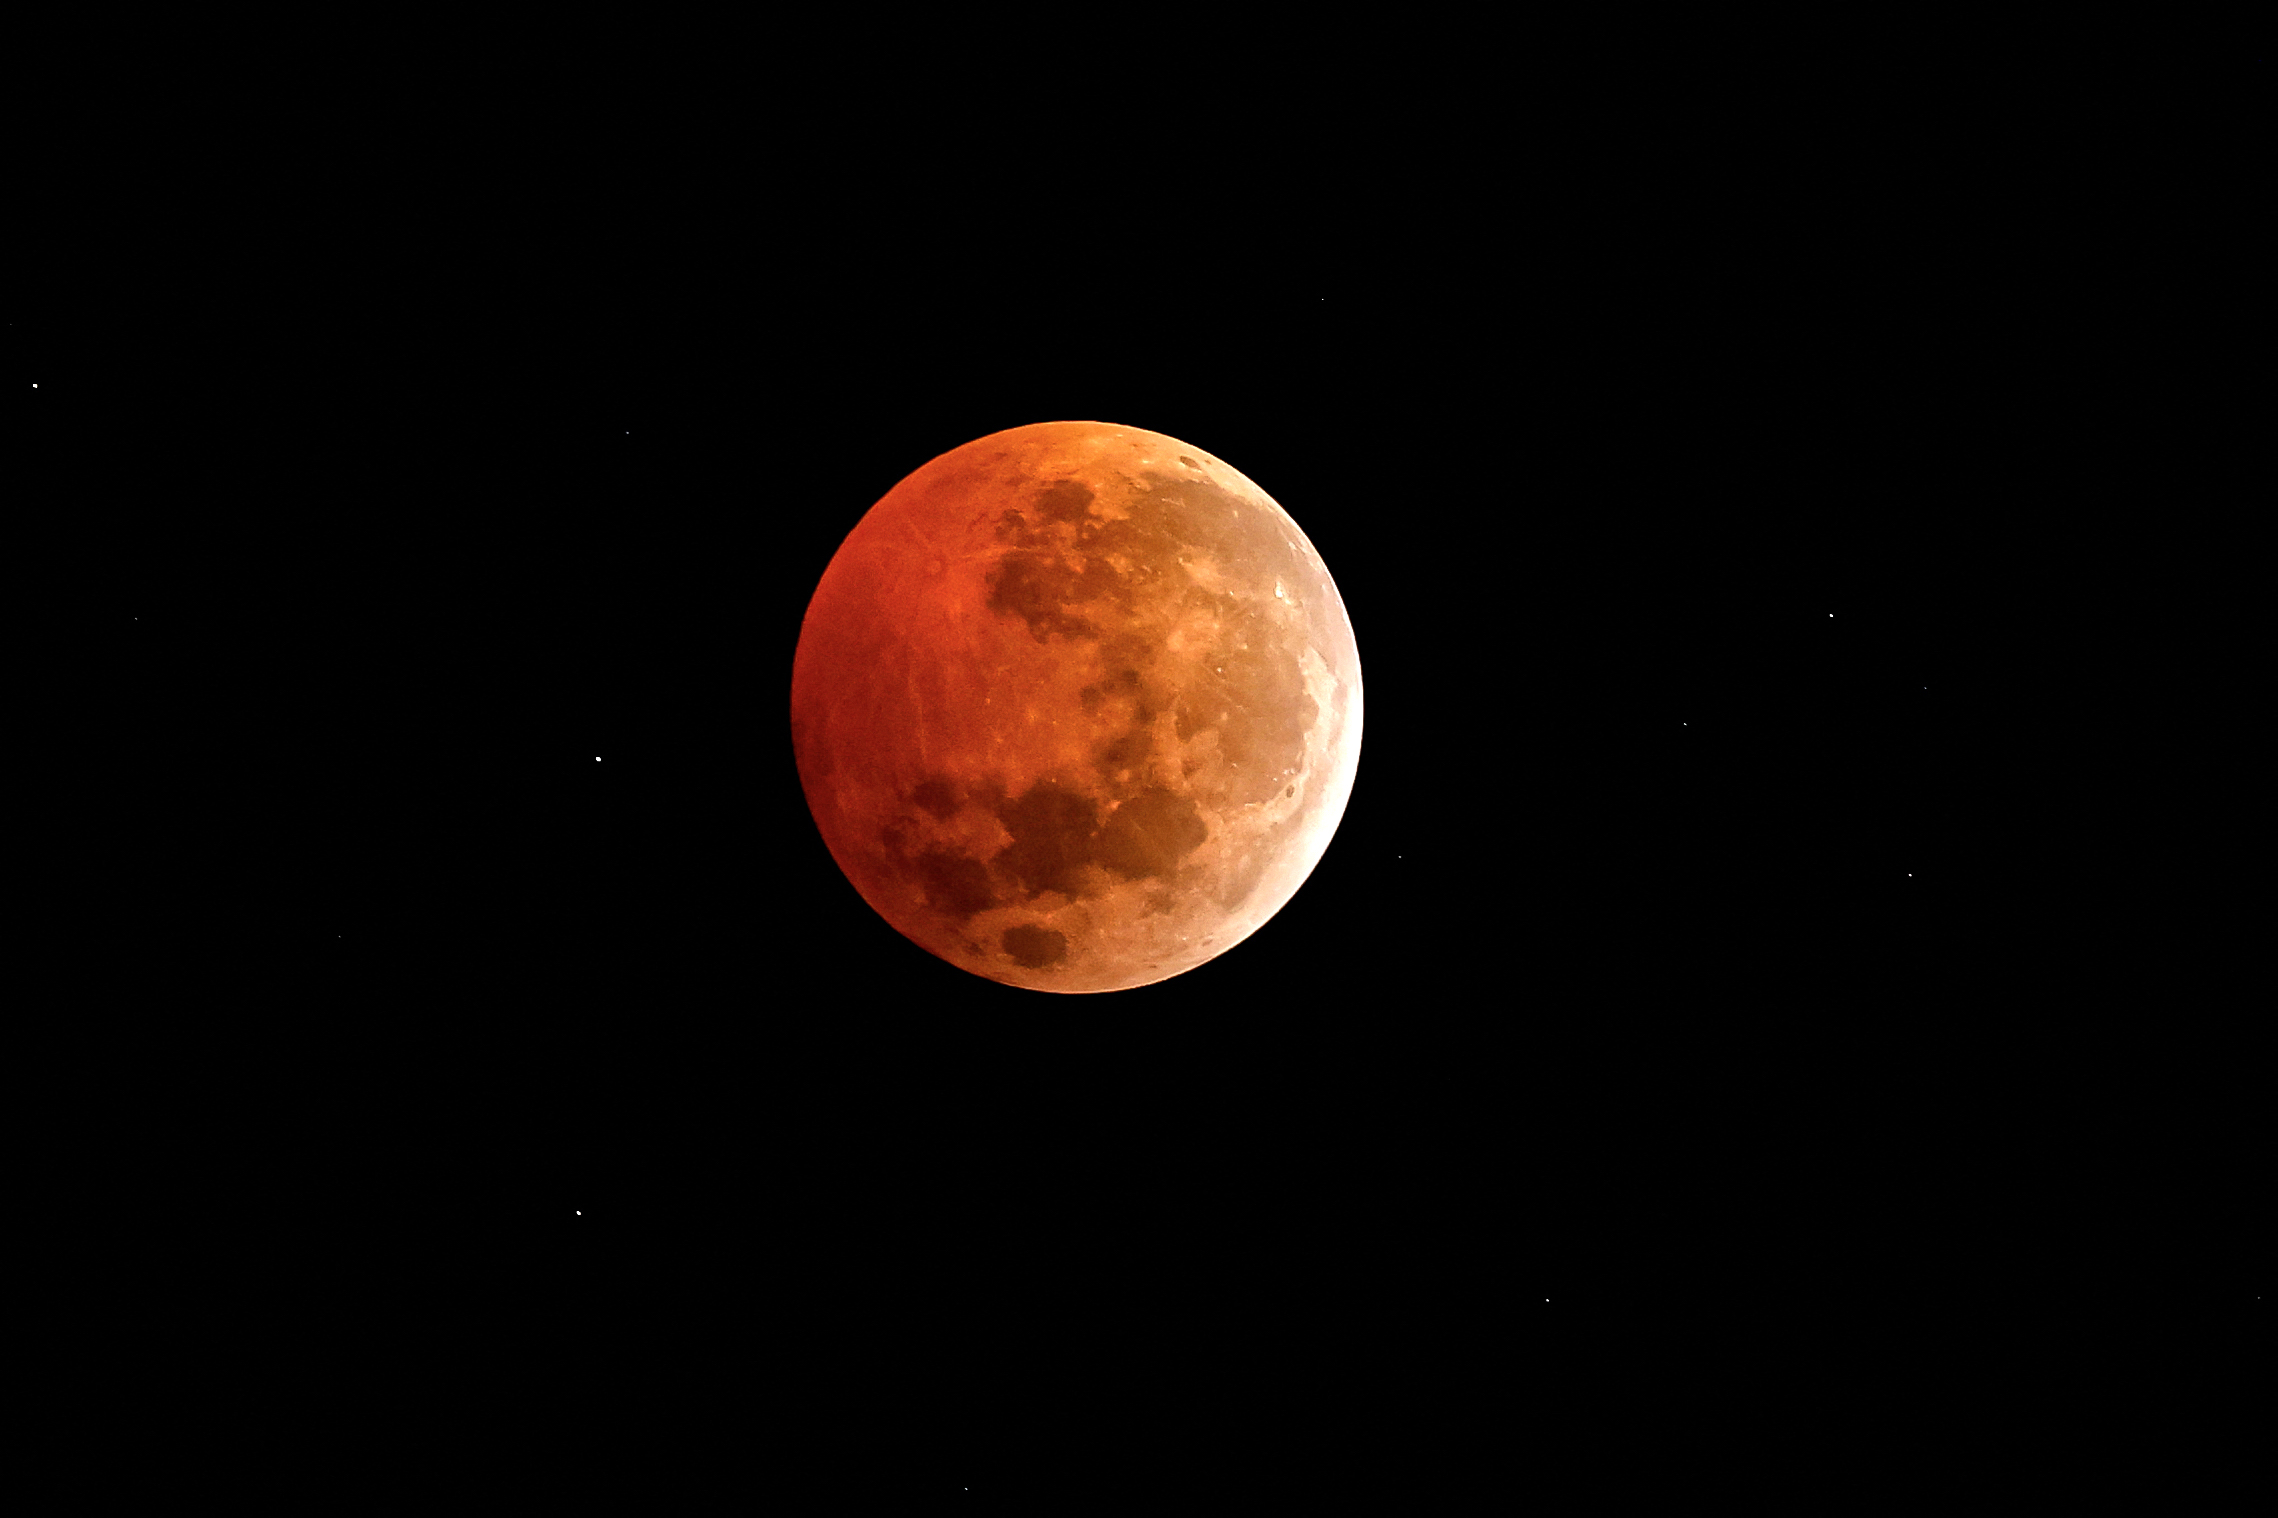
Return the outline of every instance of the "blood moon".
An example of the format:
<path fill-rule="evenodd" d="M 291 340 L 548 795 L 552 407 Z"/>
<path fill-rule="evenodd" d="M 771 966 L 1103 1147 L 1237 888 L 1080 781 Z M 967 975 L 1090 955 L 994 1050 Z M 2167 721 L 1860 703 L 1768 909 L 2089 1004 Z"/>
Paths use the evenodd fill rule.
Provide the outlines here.
<path fill-rule="evenodd" d="M 804 794 L 831 855 L 866 902 L 897 931 L 946 962 L 995 981 L 1048 992 L 1100 992 L 1144 986 L 1190 970 L 1242 942 L 1291 899 L 1323 855 L 1353 788 L 1362 732 L 1362 679 L 1351 622 L 1326 565 L 1291 517 L 1255 483 L 1207 451 L 1154 432 L 1097 422 L 1045 422 L 994 433 L 942 454 L 901 481 L 862 517 L 825 569 L 802 623 L 790 691 L 793 745 Z"/>

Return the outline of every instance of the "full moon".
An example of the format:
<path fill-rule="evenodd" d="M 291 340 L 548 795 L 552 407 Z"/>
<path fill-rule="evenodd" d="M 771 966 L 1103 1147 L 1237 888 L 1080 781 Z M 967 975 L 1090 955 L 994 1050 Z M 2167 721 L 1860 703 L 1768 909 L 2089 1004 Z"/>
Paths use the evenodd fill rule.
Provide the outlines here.
<path fill-rule="evenodd" d="M 1204 449 L 1135 427 L 1072 420 L 1014 427 L 949 450 L 903 479 L 864 515 L 830 561 L 807 608 L 793 663 L 790 728 L 802 788 L 826 847 L 861 897 L 894 929 L 943 961 L 996 982 L 1043 991 L 1084 994 L 1145 986 L 1190 971 L 1241 943 L 1291 900 L 1324 854 L 1354 787 L 1362 729 L 1362 682 L 1352 624 L 1326 565 L 1291 517 L 1257 484 Z"/>

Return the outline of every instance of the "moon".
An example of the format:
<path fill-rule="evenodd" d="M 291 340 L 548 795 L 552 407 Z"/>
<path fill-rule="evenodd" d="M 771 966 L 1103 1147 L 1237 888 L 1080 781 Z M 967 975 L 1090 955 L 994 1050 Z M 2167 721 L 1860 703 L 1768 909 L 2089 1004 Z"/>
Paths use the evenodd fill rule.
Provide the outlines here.
<path fill-rule="evenodd" d="M 1350 618 L 1325 563 L 1288 513 L 1247 476 L 1203 449 L 1138 427 L 1072 420 L 1013 427 L 950 450 L 904 478 L 863 516 L 828 564 L 806 611 L 793 662 L 790 726 L 801 788 L 830 854 L 866 903 L 900 934 L 951 965 L 1002 984 L 1048 992 L 1094 993 L 1146 986 L 1192 970 L 1243 942 L 1290 901 L 1324 855 L 1354 787 L 1362 730 L 1362 677 Z"/>

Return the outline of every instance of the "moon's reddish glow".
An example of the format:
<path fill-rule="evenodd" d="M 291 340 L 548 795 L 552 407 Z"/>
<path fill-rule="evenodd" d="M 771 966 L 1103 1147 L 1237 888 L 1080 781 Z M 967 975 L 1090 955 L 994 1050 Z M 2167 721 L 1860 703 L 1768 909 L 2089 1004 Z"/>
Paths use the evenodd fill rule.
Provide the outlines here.
<path fill-rule="evenodd" d="M 826 568 L 803 621 L 792 678 L 792 738 L 804 793 L 830 853 L 865 900 L 899 932 L 943 960 L 991 980 L 1045 991 L 1098 992 L 1142 986 L 1191 970 L 1246 939 L 1288 902 L 1321 859 L 1354 787 L 1362 725 L 1362 682 L 1351 622 L 1325 564 L 1289 515 L 1248 477 L 1203 450 L 1157 433 L 1096 422 L 1051 422 L 1000 431 L 943 454 L 901 481 L 862 518 Z"/>

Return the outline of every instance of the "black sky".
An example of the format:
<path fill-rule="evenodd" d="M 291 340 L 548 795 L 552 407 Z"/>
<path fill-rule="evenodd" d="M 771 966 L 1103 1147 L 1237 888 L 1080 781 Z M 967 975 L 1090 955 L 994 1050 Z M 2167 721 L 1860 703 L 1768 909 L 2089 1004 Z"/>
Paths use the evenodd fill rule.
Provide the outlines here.
<path fill-rule="evenodd" d="M 616 283 L 491 251 L 471 283 L 299 278 L 148 314 L 66 310 L 16 328 L 40 502 L 87 545 L 74 631 L 102 676 L 71 758 L 106 788 L 105 853 L 71 888 L 115 939 L 94 1028 L 60 1036 L 71 1080 L 163 1091 L 190 1156 L 151 1171 L 153 1197 L 379 1199 L 477 1231 L 574 1208 L 649 1270 L 664 1238 L 719 1272 L 766 1254 L 810 1293 L 874 1292 L 873 1322 L 913 1319 L 890 1262 L 922 1253 L 984 1308 L 937 1332 L 959 1347 L 1029 1333 L 1103 1252 L 1138 1279 L 1195 1278 L 1208 1260 L 1361 1259 L 1417 1312 L 1669 1275 L 1820 1301 L 1866 1280 L 1952 1295 L 2100 1248 L 2115 1203 L 2174 1195 L 2162 1152 L 2114 1111 L 2186 1109 L 2201 1042 L 2162 1042 L 2136 1015 L 2166 904 L 2147 900 L 2132 942 L 2097 930 L 2145 825 L 2086 812 L 2118 761 L 2078 725 L 2094 691 L 2158 684 L 2086 552 L 2082 490 L 2124 477 L 2139 453 L 2096 429 L 2039 213 L 1906 179 L 1879 200 L 1788 202 L 1675 173 L 1651 196 L 1538 174 L 1495 221 L 1338 237 L 1317 206 L 1204 237 L 1135 227 L 1104 261 L 1079 227 L 1015 215 L 1001 248 L 913 216 L 822 246 L 614 241 Z M 833 550 L 873 501 L 931 457 L 988 432 L 1052 418 L 1127 422 L 1197 443 L 1255 478 L 1306 529 L 1346 599 L 1368 684 L 1359 784 L 1327 857 L 1281 915 L 1223 959 L 1154 988 L 1055 998 L 987 984 L 924 956 L 869 912 L 830 862 L 799 795 L 784 713 L 801 611 Z M 1325 1305 L 1355 1279 L 1340 1265 L 1305 1277 Z"/>

